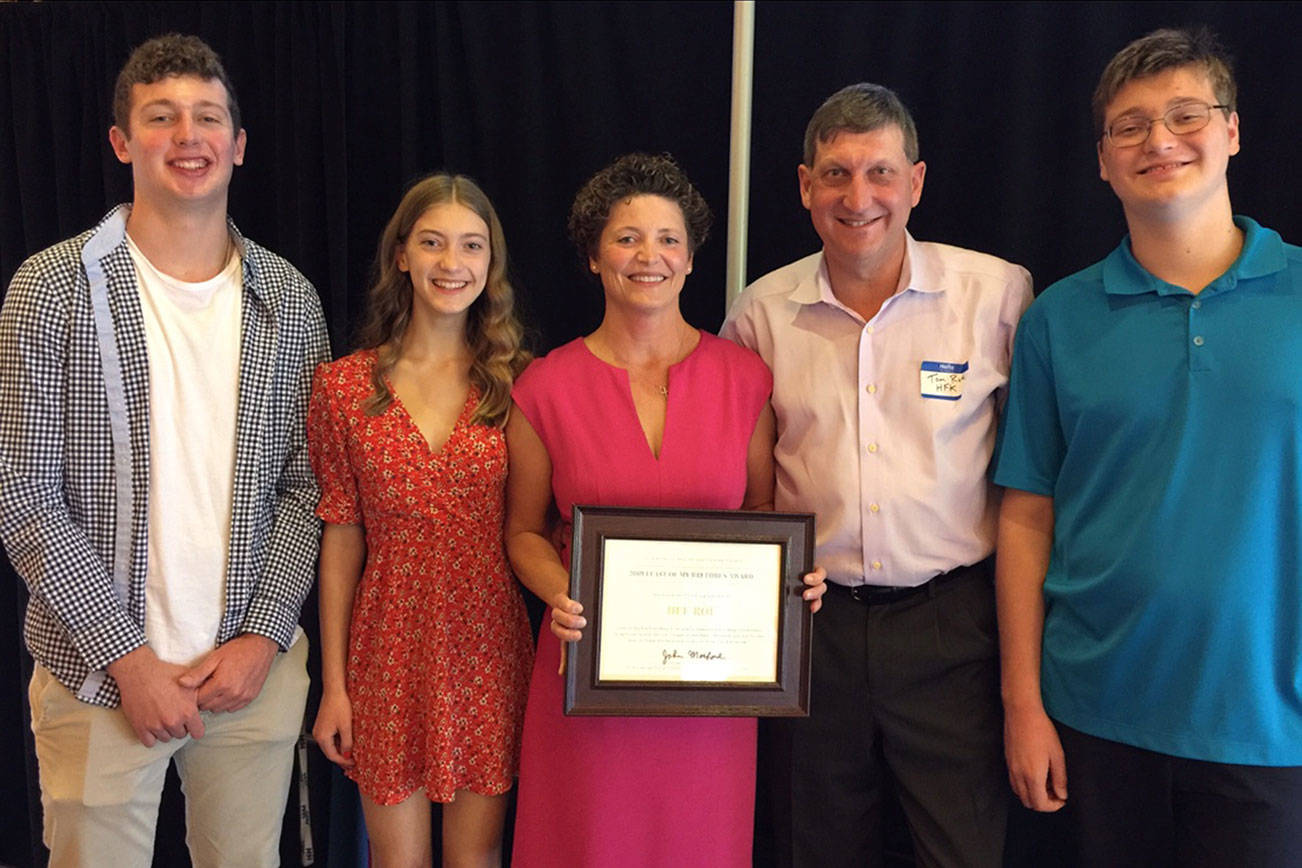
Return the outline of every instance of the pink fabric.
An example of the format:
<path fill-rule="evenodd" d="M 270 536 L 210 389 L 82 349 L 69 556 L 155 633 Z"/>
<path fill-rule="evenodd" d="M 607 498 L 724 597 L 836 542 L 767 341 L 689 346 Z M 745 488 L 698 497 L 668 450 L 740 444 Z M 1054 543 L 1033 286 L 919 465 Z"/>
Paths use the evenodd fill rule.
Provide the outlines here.
<path fill-rule="evenodd" d="M 560 644 L 543 625 L 527 705 L 513 856 L 514 866 L 747 866 L 751 864 L 756 726 L 751 718 L 567 718 L 562 714 L 563 680 L 557 673 Z M 755 354 L 702 332 L 700 345 L 670 372 L 667 415 L 660 459 L 653 457 L 636 415 L 625 371 L 602 363 L 577 339 L 536 362 L 518 379 L 513 397 L 542 440 L 552 461 L 552 490 L 565 523 L 563 559 L 568 565 L 572 504 L 701 508 L 739 508 L 746 488 L 746 447 L 771 388 L 770 373 Z"/>
<path fill-rule="evenodd" d="M 845 585 L 916 586 L 944 572 L 981 561 L 994 550 L 998 501 L 987 475 L 1010 370 L 1014 331 L 1032 296 L 1030 275 L 1025 269 L 992 256 L 942 244 L 916 242 L 910 235 L 899 287 L 868 323 L 834 296 L 821 252 L 781 268 L 753 283 L 732 308 L 720 334 L 758 352 L 774 371 L 778 424 L 776 510 L 817 514 L 816 562 L 827 570 L 829 581 Z M 922 364 L 945 362 L 968 366 L 953 401 L 922 396 Z"/>

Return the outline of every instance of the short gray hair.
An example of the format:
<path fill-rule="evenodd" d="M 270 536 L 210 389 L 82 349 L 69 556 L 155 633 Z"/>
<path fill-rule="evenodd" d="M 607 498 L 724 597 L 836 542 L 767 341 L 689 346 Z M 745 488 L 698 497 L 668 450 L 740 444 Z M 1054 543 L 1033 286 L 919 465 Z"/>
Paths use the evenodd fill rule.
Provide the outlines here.
<path fill-rule="evenodd" d="M 916 163 L 919 158 L 918 134 L 912 116 L 896 94 L 884 86 L 863 82 L 845 87 L 833 94 L 816 110 L 807 127 L 804 140 L 804 165 L 813 167 L 817 145 L 828 142 L 840 132 L 864 133 L 893 125 L 898 127 L 903 135 L 905 153 L 909 160 Z"/>

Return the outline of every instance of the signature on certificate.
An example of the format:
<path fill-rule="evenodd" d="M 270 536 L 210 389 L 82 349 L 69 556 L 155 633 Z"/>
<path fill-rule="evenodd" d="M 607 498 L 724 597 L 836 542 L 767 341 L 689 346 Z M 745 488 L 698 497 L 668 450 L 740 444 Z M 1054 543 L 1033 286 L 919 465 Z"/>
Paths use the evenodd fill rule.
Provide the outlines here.
<path fill-rule="evenodd" d="M 688 659 L 698 661 L 712 661 L 725 659 L 725 655 L 721 652 L 690 649 L 684 654 L 677 649 L 662 649 L 662 665 L 669 665 L 671 660 L 679 660 Z"/>

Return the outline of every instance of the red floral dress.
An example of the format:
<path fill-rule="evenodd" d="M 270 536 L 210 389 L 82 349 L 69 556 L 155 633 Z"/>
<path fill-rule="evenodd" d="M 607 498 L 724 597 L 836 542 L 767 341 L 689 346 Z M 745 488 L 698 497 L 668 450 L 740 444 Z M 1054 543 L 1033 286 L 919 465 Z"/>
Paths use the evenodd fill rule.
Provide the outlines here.
<path fill-rule="evenodd" d="M 502 430 L 468 423 L 480 396 L 473 386 L 447 443 L 434 453 L 398 399 L 379 416 L 367 416 L 361 407 L 370 395 L 375 351 L 360 351 L 317 369 L 309 415 L 309 450 L 322 496 L 316 513 L 327 523 L 364 525 L 367 551 L 365 568 L 354 598 L 347 664 L 347 691 L 352 704 L 355 766 L 346 771 L 367 797 L 380 804 L 397 804 L 422 786 L 429 799 L 446 803 L 462 787 L 487 796 L 509 791 L 517 770 L 520 734 L 532 656 L 530 631 L 519 587 L 506 565 L 502 534 L 507 458 Z"/>

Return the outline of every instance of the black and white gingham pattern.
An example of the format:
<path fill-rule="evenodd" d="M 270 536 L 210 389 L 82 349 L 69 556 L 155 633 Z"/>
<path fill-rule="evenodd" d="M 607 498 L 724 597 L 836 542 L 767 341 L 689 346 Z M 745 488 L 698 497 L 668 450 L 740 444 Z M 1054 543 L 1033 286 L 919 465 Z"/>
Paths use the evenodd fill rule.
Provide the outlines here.
<path fill-rule="evenodd" d="M 31 592 L 24 635 L 32 655 L 70 689 L 95 704 L 114 706 L 120 701 L 115 683 L 97 671 L 143 642 L 148 496 L 148 379 L 144 328 L 134 270 L 122 236 L 102 259 L 122 373 L 129 431 L 132 496 L 129 590 L 125 609 L 113 589 L 111 578 L 116 507 L 109 412 L 91 308 L 87 278 L 80 261 L 82 250 L 97 231 L 121 232 L 121 209 L 113 211 L 93 230 L 34 255 L 16 272 L 0 310 L 0 539 Z M 318 493 L 307 459 L 305 418 L 313 369 L 329 355 L 319 299 L 308 281 L 281 258 L 242 238 L 232 223 L 231 232 L 243 251 L 244 304 L 237 423 L 237 457 L 225 610 L 217 639 L 221 643 L 242 632 L 256 632 L 287 646 L 311 582 L 320 526 L 313 514 Z"/>

